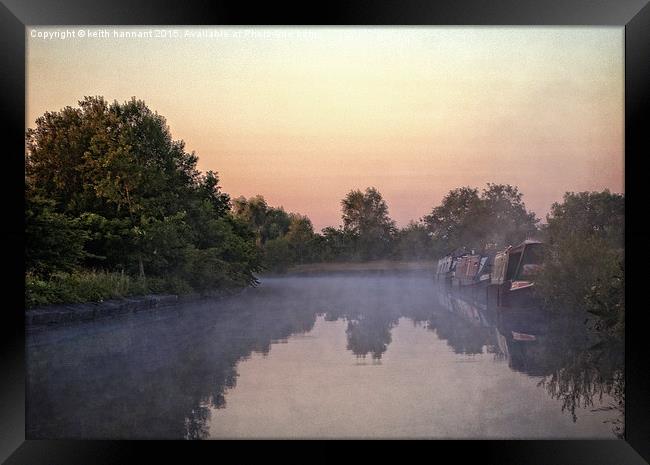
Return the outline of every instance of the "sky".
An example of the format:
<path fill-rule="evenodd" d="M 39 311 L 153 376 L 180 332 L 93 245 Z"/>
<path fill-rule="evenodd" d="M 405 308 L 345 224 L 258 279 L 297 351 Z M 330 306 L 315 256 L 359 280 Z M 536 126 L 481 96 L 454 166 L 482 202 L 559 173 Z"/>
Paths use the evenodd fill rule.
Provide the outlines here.
<path fill-rule="evenodd" d="M 607 190 L 624 192 L 624 29 L 620 27 L 313 27 L 245 28 L 68 26 L 70 27 L 27 27 L 27 128 L 43 113 L 75 105 L 87 94 L 122 102 L 134 96 L 165 117 L 174 139 L 182 139 L 199 157 L 199 169 L 218 171 L 223 189 L 233 197 L 262 194 L 269 204 L 310 216 L 316 229 L 341 224 L 340 201 L 349 190 L 376 186 L 388 204 L 390 214 L 400 227 L 429 213 L 451 188 L 466 186 L 482 188 L 489 182 L 518 185 L 527 206 L 542 219 L 566 191 Z"/>

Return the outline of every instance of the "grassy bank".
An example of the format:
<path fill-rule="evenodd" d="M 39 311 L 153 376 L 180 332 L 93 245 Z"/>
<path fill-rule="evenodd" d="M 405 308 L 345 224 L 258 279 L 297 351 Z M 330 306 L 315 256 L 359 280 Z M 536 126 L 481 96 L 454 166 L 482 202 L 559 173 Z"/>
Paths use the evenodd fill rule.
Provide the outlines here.
<path fill-rule="evenodd" d="M 193 291 L 185 283 L 173 281 L 165 281 L 159 278 L 145 279 L 130 276 L 123 273 L 116 273 L 88 271 L 81 271 L 72 273 L 57 273 L 46 279 L 29 274 L 26 276 L 25 303 L 26 309 L 53 304 L 95 302 L 111 299 L 155 293 L 166 293 L 183 294 Z"/>

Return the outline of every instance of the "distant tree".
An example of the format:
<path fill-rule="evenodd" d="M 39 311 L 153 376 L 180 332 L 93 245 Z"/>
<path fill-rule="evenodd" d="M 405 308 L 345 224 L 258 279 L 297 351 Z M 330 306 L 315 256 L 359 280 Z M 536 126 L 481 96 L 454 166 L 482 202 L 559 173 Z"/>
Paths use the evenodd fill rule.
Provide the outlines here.
<path fill-rule="evenodd" d="M 299 263 L 303 263 L 310 259 L 312 243 L 314 236 L 313 226 L 309 218 L 303 215 L 293 213 L 289 215 L 290 217 L 290 224 L 287 232 L 285 236 L 292 251 L 292 254 L 295 260 Z"/>
<path fill-rule="evenodd" d="M 284 237 L 279 237 L 277 238 L 271 239 L 266 242 L 264 250 L 265 263 L 267 268 L 272 271 L 281 272 L 285 272 L 293 262 L 292 256 L 288 240 Z"/>
<path fill-rule="evenodd" d="M 432 239 L 438 255 L 443 255 L 461 247 L 473 247 L 479 242 L 475 239 L 483 233 L 476 222 L 476 218 L 483 215 L 478 189 L 467 187 L 452 189 L 443 199 L 441 205 L 433 208 L 432 212 L 423 219 L 432 235 Z"/>
<path fill-rule="evenodd" d="M 314 238 L 314 254 L 322 261 L 332 261 L 350 259 L 354 258 L 355 252 L 354 247 L 356 243 L 355 238 L 351 233 L 346 231 L 341 227 L 337 228 L 333 227 L 325 227 L 320 234 L 316 234 Z"/>
<path fill-rule="evenodd" d="M 289 214 L 281 207 L 277 208 L 269 207 L 267 211 L 264 225 L 262 229 L 262 242 L 284 236 L 289 230 L 291 222 L 290 214 Z"/>
<path fill-rule="evenodd" d="M 406 259 L 420 259 L 429 258 L 433 255 L 432 241 L 427 226 L 422 222 L 415 222 L 411 221 L 406 227 L 399 230 L 396 235 L 394 243 L 395 243 L 393 255 L 397 258 Z"/>
<path fill-rule="evenodd" d="M 284 271 L 291 265 L 297 263 L 304 263 L 317 257 L 320 252 L 317 248 L 318 244 L 313 229 L 312 223 L 308 217 L 297 213 L 287 213 L 283 207 L 275 207 L 269 206 L 263 196 L 259 195 L 247 199 L 241 196 L 233 201 L 232 209 L 234 216 L 246 224 L 255 235 L 258 248 L 264 252 L 265 267 L 274 271 Z"/>
<path fill-rule="evenodd" d="M 387 204 L 382 197 L 378 190 L 373 187 L 369 187 L 363 192 L 359 190 L 351 190 L 341 202 L 342 208 L 343 230 L 351 234 L 356 238 L 359 255 L 363 259 L 372 259 L 382 257 L 388 252 L 392 236 L 396 229 L 394 221 L 389 217 Z"/>
<path fill-rule="evenodd" d="M 533 212 L 528 212 L 522 199 L 523 195 L 517 187 L 506 184 L 498 184 L 488 183 L 486 188 L 482 191 L 481 198 L 483 213 L 481 226 L 487 233 L 484 239 L 485 244 L 491 244 L 496 247 L 501 248 L 508 245 L 513 245 L 522 241 L 537 231 L 538 220 Z"/>
<path fill-rule="evenodd" d="M 481 251 L 487 248 L 500 248 L 521 242 L 536 231 L 538 220 L 533 212 L 528 212 L 522 200 L 523 194 L 514 186 L 488 183 L 486 188 L 480 194 L 477 188 L 463 187 L 452 190 L 444 197 L 441 205 L 434 208 L 431 213 L 422 218 L 432 235 L 433 246 L 438 256 L 460 249 Z"/>
<path fill-rule="evenodd" d="M 236 216 L 242 219 L 249 224 L 252 229 L 256 234 L 256 241 L 260 247 L 263 243 L 263 237 L 262 233 L 267 219 L 267 214 L 269 208 L 263 196 L 258 195 L 249 199 L 242 196 L 234 200 L 233 205 L 233 211 Z"/>

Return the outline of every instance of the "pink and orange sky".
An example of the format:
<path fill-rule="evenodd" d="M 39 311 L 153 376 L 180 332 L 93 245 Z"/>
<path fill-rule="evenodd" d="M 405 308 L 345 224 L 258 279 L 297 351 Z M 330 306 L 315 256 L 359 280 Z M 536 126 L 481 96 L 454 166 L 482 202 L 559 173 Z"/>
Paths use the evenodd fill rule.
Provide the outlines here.
<path fill-rule="evenodd" d="M 144 32 L 157 28 L 72 27 L 27 28 L 27 127 L 42 113 L 75 104 L 85 95 L 103 95 L 108 101 L 138 98 L 167 118 L 174 139 L 184 139 L 187 149 L 199 155 L 199 169 L 219 171 L 223 189 L 233 197 L 263 194 L 270 204 L 310 216 L 316 229 L 340 223 L 340 200 L 351 188 L 377 187 L 388 203 L 391 215 L 401 226 L 428 213 L 450 189 L 465 185 L 483 187 L 488 181 L 518 185 L 528 206 L 541 217 L 566 191 L 603 190 L 623 192 L 624 173 L 623 46 L 623 27 L 551 27 L 235 28 L 165 27 L 165 37 L 115 38 L 113 30 Z M 39 34 L 64 30 L 85 31 L 85 37 L 43 39 Z M 107 30 L 107 37 L 88 37 L 87 30 Z"/>

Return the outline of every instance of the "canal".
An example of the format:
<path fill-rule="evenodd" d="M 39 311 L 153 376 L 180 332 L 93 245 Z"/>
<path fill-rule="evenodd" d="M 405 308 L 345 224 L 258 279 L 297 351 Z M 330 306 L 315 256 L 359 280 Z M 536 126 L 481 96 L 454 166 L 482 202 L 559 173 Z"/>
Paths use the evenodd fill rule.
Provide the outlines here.
<path fill-rule="evenodd" d="M 610 422 L 617 414 L 604 408 L 612 402 L 606 394 L 573 403 L 551 386 L 554 375 L 567 372 L 558 354 L 574 343 L 572 334 L 553 334 L 554 329 L 538 314 L 505 316 L 436 288 L 430 276 L 411 272 L 263 278 L 259 286 L 236 296 L 62 328 L 35 329 L 27 332 L 27 438 L 161 438 L 165 439 L 254 438 L 614 438 Z"/>

